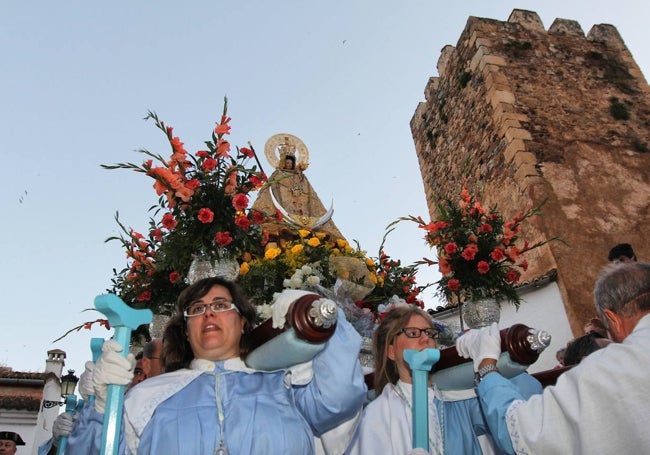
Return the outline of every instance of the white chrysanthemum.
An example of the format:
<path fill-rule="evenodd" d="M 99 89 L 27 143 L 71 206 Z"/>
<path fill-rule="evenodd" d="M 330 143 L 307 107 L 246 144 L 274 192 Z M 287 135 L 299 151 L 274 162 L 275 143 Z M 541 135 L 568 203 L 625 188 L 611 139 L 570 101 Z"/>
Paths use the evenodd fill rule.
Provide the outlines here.
<path fill-rule="evenodd" d="M 317 285 L 320 283 L 320 279 L 318 276 L 312 275 L 306 279 L 306 283 L 309 285 Z"/>
<path fill-rule="evenodd" d="M 262 320 L 266 320 L 270 318 L 272 315 L 272 306 L 268 304 L 264 304 L 262 305 L 257 305 L 257 309 L 256 307 L 258 317 Z"/>
<path fill-rule="evenodd" d="M 389 305 L 394 305 L 397 307 L 403 306 L 407 306 L 408 305 L 406 301 L 396 295 L 394 295 L 388 300 Z"/>
<path fill-rule="evenodd" d="M 301 269 L 300 269 L 304 275 L 311 275 L 313 272 L 313 268 L 307 265 L 303 265 Z"/>

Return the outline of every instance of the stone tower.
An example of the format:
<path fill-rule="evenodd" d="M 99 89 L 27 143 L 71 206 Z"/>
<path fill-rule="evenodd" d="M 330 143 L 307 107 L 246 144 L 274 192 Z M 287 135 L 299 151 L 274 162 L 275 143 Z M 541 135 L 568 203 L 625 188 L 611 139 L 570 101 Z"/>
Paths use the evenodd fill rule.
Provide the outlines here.
<path fill-rule="evenodd" d="M 559 289 L 574 334 L 583 333 L 583 323 L 594 315 L 592 289 L 599 272 L 606 263 L 609 249 L 622 241 L 632 244 L 640 260 L 650 261 L 650 249 L 645 231 L 650 221 L 650 88 L 615 27 L 605 24 L 595 25 L 586 36 L 577 21 L 556 19 L 547 32 L 536 12 L 513 10 L 507 22 L 470 16 L 456 46 L 444 47 L 437 64 L 439 76 L 430 78 L 425 90 L 425 101 L 419 104 L 410 122 L 431 216 L 436 216 L 436 203 L 445 196 L 457 194 L 465 178 L 469 186 L 481 188 L 486 205 L 496 204 L 508 218 L 545 200 L 544 215 L 525 224 L 523 236 L 532 242 L 558 236 L 567 243 L 553 242 L 526 255 L 531 267 L 523 279 L 531 280 L 556 268 Z"/>

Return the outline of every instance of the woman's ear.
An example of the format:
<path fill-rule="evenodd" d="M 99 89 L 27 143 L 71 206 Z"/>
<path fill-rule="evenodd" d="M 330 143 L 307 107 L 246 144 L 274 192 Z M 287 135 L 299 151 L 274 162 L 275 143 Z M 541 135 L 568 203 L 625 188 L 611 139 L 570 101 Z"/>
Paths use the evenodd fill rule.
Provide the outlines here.
<path fill-rule="evenodd" d="M 387 348 L 387 356 L 389 360 L 395 361 L 395 348 L 393 344 L 389 344 Z"/>

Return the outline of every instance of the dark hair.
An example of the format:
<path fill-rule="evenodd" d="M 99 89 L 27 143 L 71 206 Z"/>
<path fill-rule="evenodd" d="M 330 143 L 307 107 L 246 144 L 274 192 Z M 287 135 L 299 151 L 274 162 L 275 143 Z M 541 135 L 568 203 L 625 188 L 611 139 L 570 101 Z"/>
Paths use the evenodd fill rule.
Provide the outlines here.
<path fill-rule="evenodd" d="M 650 264 L 641 262 L 629 262 L 617 264 L 610 264 L 604 268 L 595 284 L 594 295 L 595 306 L 601 320 L 606 324 L 605 310 L 609 310 L 617 314 L 628 317 L 637 314 L 650 312 Z"/>
<path fill-rule="evenodd" d="M 591 332 L 575 339 L 568 343 L 564 356 L 563 363 L 565 366 L 576 365 L 586 356 L 603 347 L 597 343 L 596 339 L 608 339 L 595 332 Z"/>
<path fill-rule="evenodd" d="M 236 284 L 221 277 L 210 277 L 198 281 L 188 287 L 179 295 L 174 314 L 167 325 L 163 336 L 164 342 L 162 356 L 164 371 L 169 372 L 188 367 L 194 356 L 187 337 L 185 318 L 183 312 L 191 303 L 203 297 L 215 286 L 223 286 L 229 291 L 235 304 L 241 315 L 246 321 L 243 334 L 240 340 L 240 356 L 242 360 L 248 352 L 250 344 L 249 337 L 256 315 L 256 307 L 250 303 Z"/>
<path fill-rule="evenodd" d="M 609 252 L 608 259 L 610 262 L 615 260 L 622 256 L 625 256 L 631 259 L 636 261 L 636 257 L 631 245 L 627 243 L 622 243 L 614 246 Z"/>
<path fill-rule="evenodd" d="M 395 307 L 386 313 L 384 318 L 373 334 L 373 352 L 375 368 L 374 371 L 374 388 L 377 395 L 381 394 L 383 389 L 388 383 L 395 384 L 399 378 L 399 373 L 395 361 L 389 359 L 387 354 L 388 346 L 393 343 L 395 338 L 403 328 L 407 325 L 410 318 L 416 315 L 422 316 L 425 320 L 429 321 L 433 329 L 434 325 L 430 315 L 425 311 L 414 305 Z"/>

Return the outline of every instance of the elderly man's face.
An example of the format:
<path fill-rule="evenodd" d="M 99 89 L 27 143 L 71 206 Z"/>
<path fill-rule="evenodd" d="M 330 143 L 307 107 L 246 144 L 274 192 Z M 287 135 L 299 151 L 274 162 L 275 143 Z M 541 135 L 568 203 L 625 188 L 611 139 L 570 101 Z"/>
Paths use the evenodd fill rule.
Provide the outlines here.
<path fill-rule="evenodd" d="M 10 440 L 0 440 L 0 454 L 3 455 L 12 455 L 16 453 L 17 449 L 15 442 Z"/>

